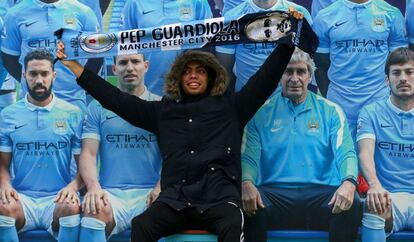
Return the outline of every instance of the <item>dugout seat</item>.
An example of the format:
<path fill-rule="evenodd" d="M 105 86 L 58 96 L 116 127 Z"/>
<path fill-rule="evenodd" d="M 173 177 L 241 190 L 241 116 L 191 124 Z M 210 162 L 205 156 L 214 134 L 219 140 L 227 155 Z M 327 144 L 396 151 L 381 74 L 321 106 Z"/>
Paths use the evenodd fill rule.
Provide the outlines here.
<path fill-rule="evenodd" d="M 289 230 L 268 231 L 268 241 L 271 242 L 328 242 L 328 233 L 323 231 L 311 231 Z M 208 231 L 190 230 L 183 233 L 170 236 L 159 241 L 168 242 L 216 242 L 216 236 L 206 232 Z M 20 242 L 55 242 L 55 241 L 46 230 L 34 230 L 19 234 Z M 401 232 L 391 235 L 386 242 L 414 242 L 414 232 L 410 231 L 411 232 Z M 110 242 L 129 242 L 130 234 L 129 230 L 116 235 L 111 238 Z"/>

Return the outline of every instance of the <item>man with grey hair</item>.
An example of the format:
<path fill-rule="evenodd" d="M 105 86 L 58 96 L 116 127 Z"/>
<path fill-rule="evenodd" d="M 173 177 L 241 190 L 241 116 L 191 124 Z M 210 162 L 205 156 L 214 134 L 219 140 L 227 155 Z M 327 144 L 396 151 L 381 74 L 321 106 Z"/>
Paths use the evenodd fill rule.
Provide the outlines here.
<path fill-rule="evenodd" d="M 315 66 L 309 55 L 297 49 L 294 53 L 280 81 L 282 88 L 261 107 L 250 121 L 246 127 L 242 148 L 242 205 L 247 215 L 246 219 L 245 236 L 247 242 L 255 241 L 266 241 L 266 229 L 297 229 L 330 230 L 329 241 L 355 241 L 360 218 L 358 196 L 354 194 L 358 171 L 357 160 L 353 143 L 344 114 L 339 106 L 307 90 Z"/>

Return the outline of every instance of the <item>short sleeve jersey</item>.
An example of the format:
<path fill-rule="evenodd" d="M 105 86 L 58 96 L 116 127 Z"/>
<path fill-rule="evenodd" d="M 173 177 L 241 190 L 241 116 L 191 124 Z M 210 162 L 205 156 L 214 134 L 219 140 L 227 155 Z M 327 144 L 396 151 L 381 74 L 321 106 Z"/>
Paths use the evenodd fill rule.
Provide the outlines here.
<path fill-rule="evenodd" d="M 81 110 L 77 107 L 54 96 L 52 102 L 44 107 L 39 107 L 32 104 L 24 98 L 2 110 L 0 114 L 0 152 L 12 152 L 11 166 L 14 172 L 14 178 L 11 185 L 18 191 L 34 197 L 38 197 L 54 195 L 71 181 L 70 166 L 72 155 L 80 153 L 80 145 L 83 117 Z"/>
<path fill-rule="evenodd" d="M 99 30 L 99 26 L 95 15 L 91 9 L 82 4 L 77 1 L 69 0 L 60 0 L 54 3 L 47 4 L 39 0 L 25 0 L 9 9 L 5 18 L 1 50 L 7 54 L 20 57 L 19 61 L 23 65 L 23 60 L 26 54 L 31 50 L 39 48 L 46 48 L 54 55 L 58 39 L 54 35 L 55 30 L 62 28 L 95 32 Z M 77 105 L 85 105 L 85 92 L 75 82 L 75 77 L 69 69 L 59 62 L 54 65 L 57 75 L 54 85 L 54 89 L 56 96 Z M 24 96 L 27 90 L 25 82 L 22 77 L 22 96 Z M 83 64 L 87 61 L 80 61 Z"/>
<path fill-rule="evenodd" d="M 140 128 L 133 126 L 111 111 L 103 108 L 97 101 L 92 101 L 88 107 L 88 112 L 82 137 L 83 139 L 88 138 L 98 140 L 100 144 L 99 150 L 100 164 L 99 177 L 100 183 L 103 188 L 117 188 L 121 189 L 140 188 L 150 188 L 154 187 L 159 178 L 161 166 L 161 157 L 157 142 L 157 138 L 154 134 Z M 139 97 L 145 100 L 150 101 L 160 100 L 160 97 L 146 91 Z"/>
<path fill-rule="evenodd" d="M 391 192 L 405 192 L 414 193 L 414 109 L 408 112 L 400 110 L 392 103 L 390 99 L 385 99 L 366 106 L 361 110 L 358 121 L 357 140 L 367 139 L 371 139 L 375 141 L 374 159 L 375 163 L 376 173 L 380 182 L 384 188 Z"/>
<path fill-rule="evenodd" d="M 404 20 L 400 10 L 381 0 L 370 0 L 362 5 L 346 0 L 338 0 L 326 8 L 320 11 L 314 21 L 313 28 L 319 38 L 320 42 L 317 53 L 329 53 L 331 64 L 328 71 L 328 75 L 330 82 L 327 98 L 336 103 L 340 104 L 347 116 L 350 125 L 356 125 L 359 110 L 368 103 L 385 98 L 389 93 L 385 80 L 384 67 L 389 52 L 396 48 L 408 45 L 405 35 Z"/>

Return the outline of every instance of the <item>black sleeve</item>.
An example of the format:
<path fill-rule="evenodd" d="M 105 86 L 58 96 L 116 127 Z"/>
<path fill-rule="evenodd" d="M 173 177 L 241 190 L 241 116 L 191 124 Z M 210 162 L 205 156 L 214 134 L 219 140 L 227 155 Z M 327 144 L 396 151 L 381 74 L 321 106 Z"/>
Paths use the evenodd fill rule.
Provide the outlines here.
<path fill-rule="evenodd" d="M 95 73 L 99 73 L 100 70 L 103 64 L 103 58 L 91 58 L 90 60 L 89 58 L 85 65 L 85 69 L 86 68 L 91 71 Z"/>
<path fill-rule="evenodd" d="M 22 66 L 19 62 L 19 56 L 10 55 L 4 52 L 1 52 L 3 63 L 4 66 L 8 73 L 13 76 L 16 80 L 20 82 L 21 80 L 22 70 Z"/>
<path fill-rule="evenodd" d="M 103 107 L 112 111 L 133 125 L 157 134 L 157 120 L 158 112 L 160 109 L 160 101 L 147 101 L 140 99 L 140 98 L 121 91 L 106 81 L 96 74 L 87 69 L 86 68 L 76 82 L 99 102 Z"/>
<path fill-rule="evenodd" d="M 295 47 L 290 45 L 283 44 L 279 44 L 268 57 L 258 71 L 252 76 L 241 90 L 235 94 L 235 103 L 239 117 L 239 119 L 244 126 L 247 123 L 261 106 L 274 91 L 277 87 L 280 80 L 287 66 L 294 51 Z"/>

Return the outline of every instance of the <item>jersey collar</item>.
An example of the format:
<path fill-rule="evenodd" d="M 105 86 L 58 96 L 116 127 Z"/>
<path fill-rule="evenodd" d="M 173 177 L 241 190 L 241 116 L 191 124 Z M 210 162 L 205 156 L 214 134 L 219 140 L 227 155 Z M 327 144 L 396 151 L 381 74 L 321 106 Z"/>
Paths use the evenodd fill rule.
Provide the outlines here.
<path fill-rule="evenodd" d="M 404 111 L 400 109 L 392 103 L 390 96 L 387 100 L 387 104 L 392 111 L 399 115 L 402 114 L 412 114 L 410 115 L 414 116 L 414 108 L 409 111 Z"/>
<path fill-rule="evenodd" d="M 369 6 L 373 1 L 374 0 L 370 0 L 365 3 L 359 4 L 361 3 L 356 3 L 352 2 L 349 0 L 343 0 L 343 2 L 347 7 L 352 9 L 355 8 L 365 8 L 369 7 Z"/>
<path fill-rule="evenodd" d="M 145 100 L 149 100 L 150 93 L 149 92 L 147 88 L 146 87 L 145 85 L 144 87 L 144 91 L 139 97 L 140 99 Z"/>
<path fill-rule="evenodd" d="M 54 94 L 52 92 L 52 101 L 47 105 L 43 107 L 37 106 L 33 104 L 28 101 L 28 95 L 27 93 L 24 100 L 27 108 L 31 111 L 41 110 L 45 110 L 50 112 L 54 106 L 56 102 L 56 99 Z"/>
<path fill-rule="evenodd" d="M 296 106 L 294 105 L 293 104 L 289 98 L 285 97 L 284 97 L 282 92 L 280 92 L 283 102 L 291 108 L 297 111 L 298 111 L 298 113 L 310 110 L 313 108 L 311 97 L 311 95 L 312 95 L 310 91 L 308 91 L 307 94 L 305 101 Z"/>

